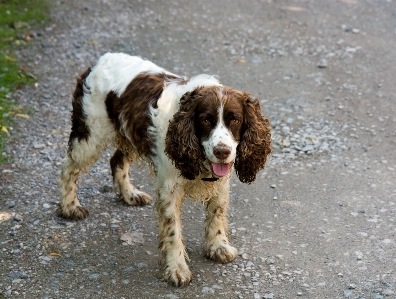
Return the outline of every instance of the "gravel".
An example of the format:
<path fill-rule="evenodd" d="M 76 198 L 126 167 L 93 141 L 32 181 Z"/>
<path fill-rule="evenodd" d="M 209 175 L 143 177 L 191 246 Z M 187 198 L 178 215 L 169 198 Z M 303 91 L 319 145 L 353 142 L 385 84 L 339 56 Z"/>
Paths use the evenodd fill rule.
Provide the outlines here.
<path fill-rule="evenodd" d="M 34 28 L 32 46 L 17 50 L 21 63 L 39 78 L 37 85 L 23 87 L 10 96 L 18 103 L 33 110 L 29 120 L 21 119 L 11 129 L 7 149 L 2 155 L 10 157 L 10 162 L 0 166 L 0 297 L 11 298 L 205 298 L 393 298 L 396 292 L 395 269 L 395 186 L 396 164 L 394 152 L 395 141 L 394 70 L 388 64 L 394 60 L 394 21 L 389 13 L 393 8 L 391 1 L 344 1 L 324 3 L 315 2 L 261 1 L 247 5 L 234 2 L 126 1 L 59 1 L 52 7 L 50 23 L 43 28 Z M 124 206 L 113 192 L 109 162 L 113 149 L 106 151 L 80 182 L 78 192 L 81 203 L 89 209 L 91 215 L 85 220 L 76 222 L 59 219 L 55 213 L 58 201 L 57 176 L 65 154 L 70 127 L 71 96 L 77 75 L 90 66 L 106 51 L 120 51 L 145 57 L 174 72 L 189 76 L 204 72 L 218 75 L 224 84 L 249 91 L 258 98 L 273 127 L 273 154 L 253 185 L 240 184 L 235 175 L 232 180 L 229 220 L 231 239 L 239 254 L 235 261 L 224 265 L 205 260 L 202 247 L 205 213 L 201 204 L 187 201 L 183 208 L 183 232 L 194 280 L 189 287 L 181 289 L 170 288 L 162 279 L 162 269 L 158 264 L 157 223 L 153 206 L 133 207 Z M 135 185 L 154 195 L 154 179 L 149 177 L 147 168 L 133 166 L 130 173 Z"/>

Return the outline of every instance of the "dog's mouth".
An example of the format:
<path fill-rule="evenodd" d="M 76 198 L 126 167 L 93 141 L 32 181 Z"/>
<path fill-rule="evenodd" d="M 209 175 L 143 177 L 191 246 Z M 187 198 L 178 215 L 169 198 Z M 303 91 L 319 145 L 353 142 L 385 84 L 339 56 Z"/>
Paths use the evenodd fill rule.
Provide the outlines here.
<path fill-rule="evenodd" d="M 212 170 L 215 175 L 219 177 L 222 177 L 228 174 L 230 170 L 231 166 L 231 163 L 216 163 L 212 162 Z"/>

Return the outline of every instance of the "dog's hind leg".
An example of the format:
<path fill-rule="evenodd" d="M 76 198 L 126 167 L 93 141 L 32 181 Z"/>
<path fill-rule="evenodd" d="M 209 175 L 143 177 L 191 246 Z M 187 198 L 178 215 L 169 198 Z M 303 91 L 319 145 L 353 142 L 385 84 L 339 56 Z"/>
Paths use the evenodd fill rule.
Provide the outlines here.
<path fill-rule="evenodd" d="M 129 169 L 132 158 L 125 156 L 122 151 L 118 150 L 117 149 L 110 161 L 111 170 L 116 191 L 118 192 L 126 203 L 133 206 L 141 206 L 152 203 L 152 197 L 146 193 L 141 191 L 137 189 L 130 183 L 129 174 Z"/>
<path fill-rule="evenodd" d="M 82 207 L 77 197 L 77 180 L 82 171 L 87 171 L 88 167 L 92 165 L 97 159 L 103 149 L 92 144 L 91 140 L 83 141 L 79 141 L 76 139 L 72 140 L 69 146 L 69 150 L 66 159 L 62 165 L 60 177 L 60 184 L 61 198 L 57 212 L 59 216 L 69 219 L 82 219 L 88 217 L 88 211 L 86 208 Z"/>
<path fill-rule="evenodd" d="M 88 119 L 93 116 L 95 111 L 105 111 L 104 103 L 101 110 L 98 104 L 92 105 L 92 94 L 89 86 L 86 85 L 86 80 L 92 70 L 88 69 L 79 77 L 73 96 L 72 127 L 68 145 L 68 149 L 67 156 L 61 168 L 60 181 L 60 186 L 61 198 L 57 212 L 59 216 L 70 219 L 82 219 L 88 216 L 88 211 L 79 202 L 77 196 L 77 180 L 82 171 L 86 171 L 97 159 L 106 146 L 106 141 L 109 135 L 105 130 L 109 128 L 107 120 L 100 115 L 95 115 L 94 119 Z M 91 103 L 91 110 L 86 110 Z"/>

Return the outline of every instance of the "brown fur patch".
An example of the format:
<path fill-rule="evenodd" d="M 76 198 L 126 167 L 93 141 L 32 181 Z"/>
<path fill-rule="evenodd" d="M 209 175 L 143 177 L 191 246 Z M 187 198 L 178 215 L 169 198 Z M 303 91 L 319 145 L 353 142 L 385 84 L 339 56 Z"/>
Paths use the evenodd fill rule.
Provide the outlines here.
<path fill-rule="evenodd" d="M 123 136 L 127 138 L 136 148 L 140 155 L 148 156 L 152 156 L 153 141 L 148 134 L 147 129 L 152 123 L 149 113 L 149 106 L 157 108 L 157 102 L 161 95 L 164 88 L 164 82 L 177 79 L 177 77 L 165 73 L 155 74 L 141 73 L 132 80 L 119 98 L 113 91 L 108 94 L 105 102 L 108 115 L 115 126 L 116 130 Z M 121 126 L 126 123 L 125 131 L 123 133 Z"/>
<path fill-rule="evenodd" d="M 83 105 L 82 101 L 84 94 L 84 86 L 86 92 L 88 91 L 85 85 L 85 81 L 91 71 L 91 68 L 88 68 L 77 80 L 76 88 L 73 94 L 72 107 L 71 119 L 72 125 L 71 133 L 69 138 L 68 147 L 69 154 L 72 150 L 72 143 L 74 139 L 78 139 L 78 141 L 87 140 L 90 134 L 89 128 L 86 124 L 86 118 L 83 111 Z"/>
<path fill-rule="evenodd" d="M 200 132 L 197 126 L 197 122 L 200 122 L 197 111 L 197 106 L 203 107 L 205 106 L 201 104 L 206 100 L 208 104 L 216 106 L 215 101 L 219 102 L 216 95 L 211 92 L 211 88 L 205 87 L 200 87 L 183 95 L 180 101 L 180 107 L 178 111 L 170 122 L 167 133 L 165 143 L 165 153 L 172 161 L 177 169 L 179 169 L 183 177 L 190 180 L 194 179 L 200 174 L 202 162 L 205 160 L 204 151 L 199 140 L 205 135 L 205 132 Z"/>
<path fill-rule="evenodd" d="M 271 152 L 271 128 L 270 121 L 262 115 L 260 104 L 258 98 L 251 98 L 247 93 L 243 93 L 242 101 L 244 112 L 244 118 L 242 130 L 242 136 L 241 141 L 238 145 L 237 150 L 237 156 L 235 162 L 235 170 L 241 182 L 250 184 L 254 181 L 259 170 L 263 169 L 268 156 Z"/>
<path fill-rule="evenodd" d="M 117 167 L 121 169 L 123 169 L 124 165 L 124 155 L 120 150 L 116 150 L 116 151 L 110 160 L 111 172 L 112 172 L 113 180 L 115 179 L 115 175 Z"/>

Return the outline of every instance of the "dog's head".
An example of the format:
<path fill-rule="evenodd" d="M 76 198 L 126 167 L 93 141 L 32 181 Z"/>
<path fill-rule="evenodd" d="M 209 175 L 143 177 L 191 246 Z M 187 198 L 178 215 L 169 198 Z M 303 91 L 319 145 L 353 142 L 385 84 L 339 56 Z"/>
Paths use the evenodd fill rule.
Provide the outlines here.
<path fill-rule="evenodd" d="M 165 152 L 172 161 L 183 177 L 191 180 L 196 178 L 203 169 L 211 171 L 214 177 L 224 177 L 231 171 L 233 163 L 240 180 L 245 183 L 250 183 L 255 180 L 257 172 L 262 169 L 271 150 L 270 122 L 262 114 L 258 99 L 251 98 L 248 93 L 221 86 L 212 86 L 208 87 L 200 87 L 183 95 L 180 102 L 180 108 L 171 121 L 167 131 Z"/>

